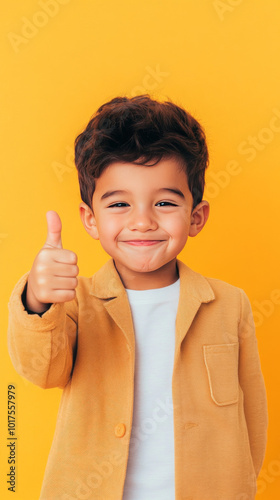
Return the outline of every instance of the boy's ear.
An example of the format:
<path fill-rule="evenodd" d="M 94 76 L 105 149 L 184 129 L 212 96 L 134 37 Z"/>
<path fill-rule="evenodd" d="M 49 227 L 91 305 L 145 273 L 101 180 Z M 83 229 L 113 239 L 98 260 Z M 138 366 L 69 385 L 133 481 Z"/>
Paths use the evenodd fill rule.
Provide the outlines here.
<path fill-rule="evenodd" d="M 91 237 L 95 239 L 99 239 L 99 235 L 96 223 L 96 220 L 93 212 L 87 204 L 83 202 L 81 202 L 79 206 L 79 209 L 80 215 L 83 225 L 85 229 Z"/>
<path fill-rule="evenodd" d="M 202 229 L 208 220 L 210 207 L 208 202 L 206 200 L 202 200 L 193 210 L 191 216 L 191 223 L 189 231 L 189 236 L 193 237 L 197 235 Z"/>

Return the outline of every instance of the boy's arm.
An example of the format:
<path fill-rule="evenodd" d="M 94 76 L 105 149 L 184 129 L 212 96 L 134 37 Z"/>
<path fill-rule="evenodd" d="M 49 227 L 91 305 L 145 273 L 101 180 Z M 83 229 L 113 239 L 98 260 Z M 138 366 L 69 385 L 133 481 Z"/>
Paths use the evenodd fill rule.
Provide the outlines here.
<path fill-rule="evenodd" d="M 75 353 L 77 336 L 77 299 L 64 303 L 53 303 L 45 313 L 40 314 L 28 314 L 22 301 L 22 295 L 26 286 L 29 273 L 26 273 L 17 283 L 11 295 L 9 303 L 8 344 L 8 349 L 13 365 L 18 373 L 35 384 L 43 388 L 59 387 L 63 389 L 69 380 L 72 372 Z"/>
<path fill-rule="evenodd" d="M 257 340 L 255 332 L 255 328 L 251 306 L 248 298 L 244 291 L 240 288 L 241 296 L 241 316 L 239 326 L 239 340 L 240 344 L 239 361 L 239 377 L 240 383 L 244 396 L 244 408 L 248 431 L 251 453 L 254 466 L 257 477 L 261 469 L 265 454 L 267 438 L 268 417 L 266 391 L 260 363 Z"/>

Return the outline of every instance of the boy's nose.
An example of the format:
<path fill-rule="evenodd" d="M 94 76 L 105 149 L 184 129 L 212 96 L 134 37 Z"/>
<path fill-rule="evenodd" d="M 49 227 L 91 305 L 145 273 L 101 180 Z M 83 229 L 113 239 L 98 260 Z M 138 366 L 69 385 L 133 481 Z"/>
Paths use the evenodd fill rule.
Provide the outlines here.
<path fill-rule="evenodd" d="M 157 229 L 158 225 L 152 213 L 143 210 L 139 211 L 132 211 L 128 226 L 130 230 L 136 229 L 140 231 L 146 231 L 150 229 L 154 230 Z"/>

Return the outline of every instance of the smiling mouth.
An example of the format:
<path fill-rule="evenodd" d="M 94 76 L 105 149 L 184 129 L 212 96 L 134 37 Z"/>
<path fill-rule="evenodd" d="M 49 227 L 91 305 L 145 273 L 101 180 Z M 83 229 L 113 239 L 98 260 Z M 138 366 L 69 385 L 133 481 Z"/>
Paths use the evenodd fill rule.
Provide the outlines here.
<path fill-rule="evenodd" d="M 123 241 L 123 243 L 126 243 L 135 246 L 149 246 L 157 244 L 165 240 L 129 240 L 127 241 Z"/>

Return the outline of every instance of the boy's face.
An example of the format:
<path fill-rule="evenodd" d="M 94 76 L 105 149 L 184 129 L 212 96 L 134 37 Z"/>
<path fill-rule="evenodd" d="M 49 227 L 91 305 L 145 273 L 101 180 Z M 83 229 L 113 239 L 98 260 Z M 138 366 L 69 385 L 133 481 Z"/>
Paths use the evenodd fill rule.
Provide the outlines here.
<path fill-rule="evenodd" d="M 163 159 L 156 166 L 144 166 L 127 163 L 114 163 L 108 166 L 96 181 L 96 186 L 92 201 L 93 211 L 84 203 L 80 203 L 80 214 L 86 230 L 94 239 L 99 239 L 103 248 L 112 258 L 125 286 L 129 288 L 140 289 L 161 287 L 172 283 L 177 280 L 176 263 L 176 258 L 186 244 L 188 236 L 195 236 L 203 227 L 208 217 L 209 211 L 209 205 L 207 201 L 203 201 L 192 211 L 193 198 L 189 189 L 186 175 L 184 171 L 180 169 L 176 159 Z"/>

